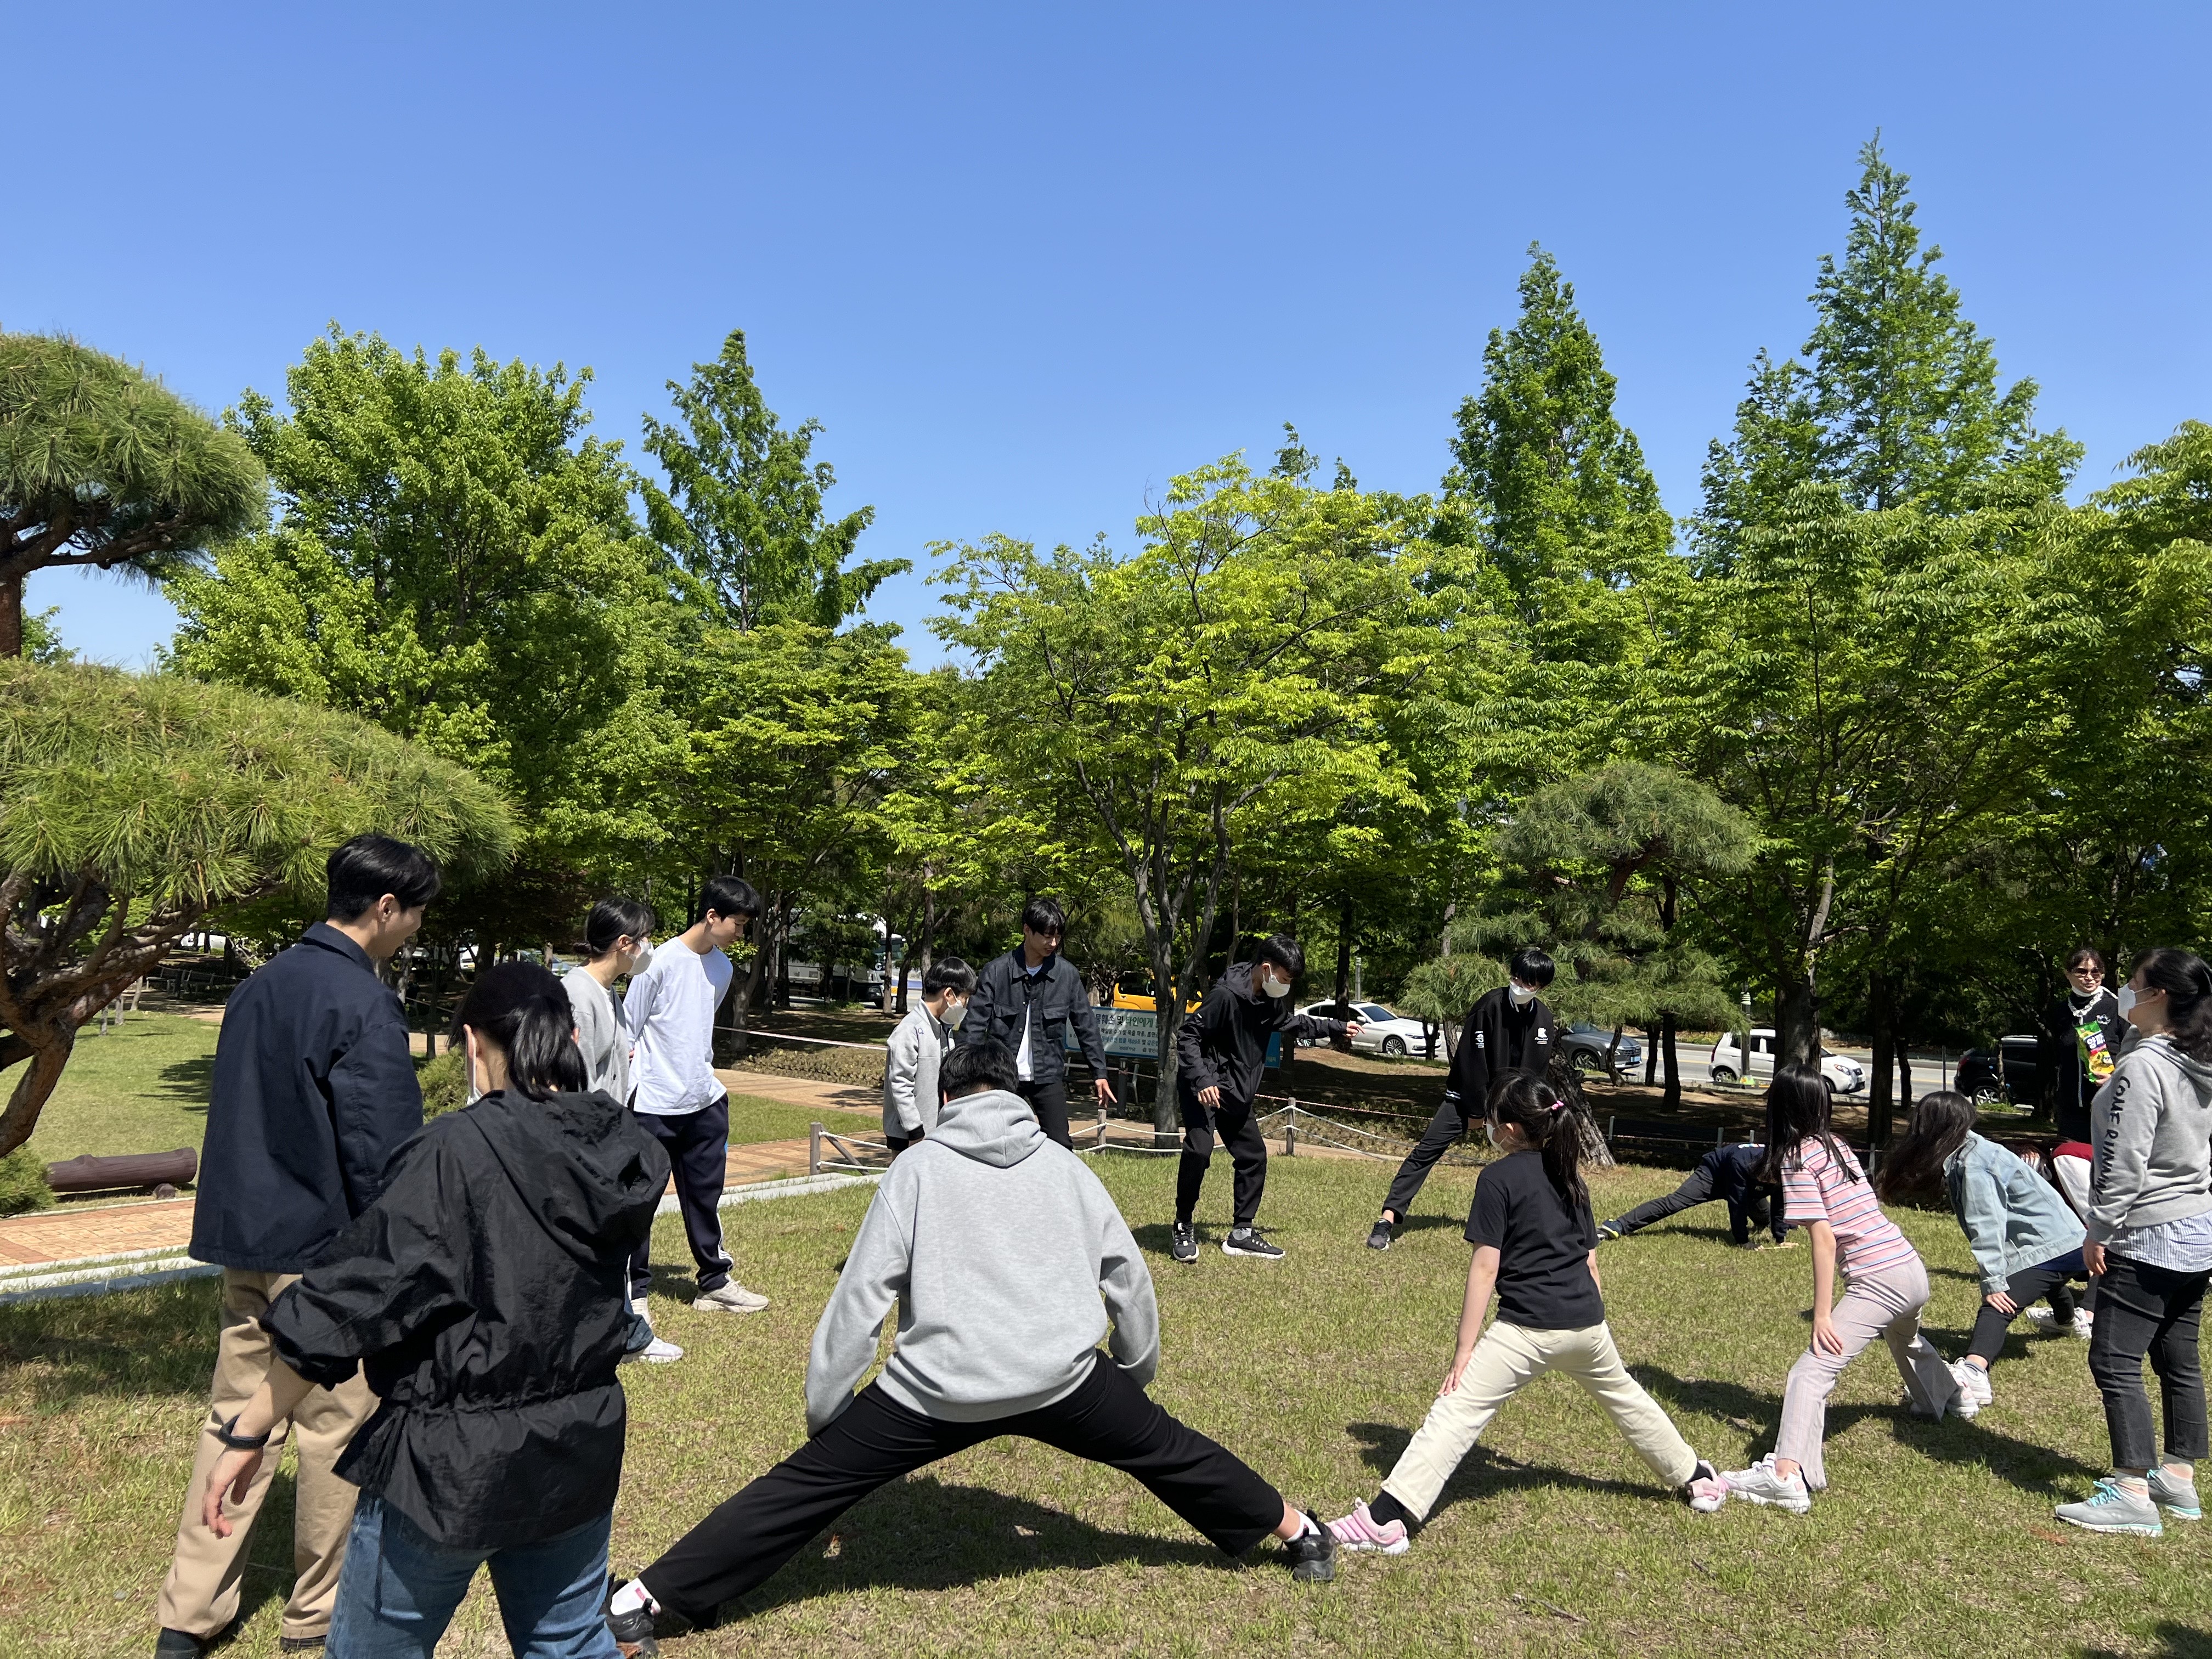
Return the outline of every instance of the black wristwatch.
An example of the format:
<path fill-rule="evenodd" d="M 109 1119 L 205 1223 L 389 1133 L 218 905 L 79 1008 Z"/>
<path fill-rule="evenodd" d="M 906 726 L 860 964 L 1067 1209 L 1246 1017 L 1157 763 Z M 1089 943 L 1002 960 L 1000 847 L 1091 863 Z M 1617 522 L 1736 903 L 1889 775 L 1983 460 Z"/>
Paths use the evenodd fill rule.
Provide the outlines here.
<path fill-rule="evenodd" d="M 273 1429 L 257 1437 L 239 1436 L 234 1431 L 240 1413 L 234 1415 L 228 1420 L 213 1426 L 213 1433 L 226 1447 L 232 1449 L 258 1450 L 266 1447 L 273 1433 Z"/>

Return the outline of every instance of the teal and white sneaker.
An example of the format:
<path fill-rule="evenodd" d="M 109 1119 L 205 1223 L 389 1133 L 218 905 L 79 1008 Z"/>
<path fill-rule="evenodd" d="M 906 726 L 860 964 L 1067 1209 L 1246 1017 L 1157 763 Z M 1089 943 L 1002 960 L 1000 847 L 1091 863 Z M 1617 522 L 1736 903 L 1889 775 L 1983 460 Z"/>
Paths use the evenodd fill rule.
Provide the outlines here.
<path fill-rule="evenodd" d="M 2130 1492 L 2112 1477 L 2099 1479 L 2092 1497 L 2082 1502 L 2057 1506 L 2054 1515 L 2060 1520 L 2091 1531 L 2158 1536 L 2164 1531 L 2157 1507 L 2148 1496 Z"/>
<path fill-rule="evenodd" d="M 2193 1478 L 2178 1480 L 2161 1466 L 2154 1466 L 2148 1475 L 2148 1495 L 2154 1504 L 2171 1518 L 2182 1521 L 2198 1521 L 2203 1517 Z"/>

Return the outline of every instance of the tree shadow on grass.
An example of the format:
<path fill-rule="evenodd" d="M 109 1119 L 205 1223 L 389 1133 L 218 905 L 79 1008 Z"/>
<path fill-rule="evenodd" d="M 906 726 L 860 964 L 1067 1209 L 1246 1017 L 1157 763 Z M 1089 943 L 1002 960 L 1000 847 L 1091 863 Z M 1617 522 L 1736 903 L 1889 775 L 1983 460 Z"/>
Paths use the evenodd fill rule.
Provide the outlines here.
<path fill-rule="evenodd" d="M 2103 1473 L 2060 1451 L 2007 1435 L 1982 1419 L 1935 1423 L 1914 1417 L 1906 1406 L 1859 1403 L 1829 1407 L 1826 1437 L 1832 1441 L 1863 1419 L 1887 1421 L 1894 1437 L 1936 1462 L 1981 1467 L 2021 1490 L 2048 1497 L 2078 1496 L 2073 1484 Z M 1751 1434 L 1753 1444 L 1771 1446 L 1778 1430 L 1781 1395 L 1717 1379 L 1683 1379 L 1657 1367 L 1639 1364 L 1629 1369 L 1650 1394 L 1668 1407 L 1722 1418 Z"/>
<path fill-rule="evenodd" d="M 998 1577 L 1053 1570 L 1237 1565 L 1195 1533 L 1182 1540 L 1106 1530 L 1026 1498 L 921 1475 L 888 1485 L 848 1511 L 755 1591 L 723 1607 L 720 1621 L 832 1594 L 873 1587 L 940 1592 Z M 1270 1553 L 1263 1544 L 1239 1560 L 1266 1559 Z"/>
<path fill-rule="evenodd" d="M 1672 1496 L 1655 1480 L 1642 1482 L 1597 1478 L 1547 1465 L 1528 1463 L 1477 1443 L 1447 1481 L 1425 1525 L 1455 1503 L 1512 1492 L 1570 1487 L 1589 1492 L 1652 1498 Z M 1347 1424 L 1346 1431 L 1359 1444 L 1361 1459 L 1381 1478 L 1388 1475 L 1412 1439 L 1412 1431 L 1396 1425 L 1367 1422 Z"/>
<path fill-rule="evenodd" d="M 87 1397 L 204 1393 L 213 1373 L 218 1331 L 220 1280 L 205 1277 L 135 1291 L 27 1303 L 0 1309 L 0 1367 L 9 1370 L 38 1403 L 64 1406 Z"/>
<path fill-rule="evenodd" d="M 2161 1645 L 2147 1659 L 2212 1659 L 2212 1634 L 2199 1627 L 2184 1626 L 2172 1620 L 2160 1623 L 2153 1633 Z M 2087 1647 L 2075 1650 L 2077 1659 L 2123 1659 L 2123 1656 L 2108 1649 Z"/>
<path fill-rule="evenodd" d="M 162 1096 L 185 1101 L 185 1109 L 204 1113 L 208 1109 L 215 1062 L 212 1054 L 173 1062 L 162 1066 L 158 1074 Z"/>

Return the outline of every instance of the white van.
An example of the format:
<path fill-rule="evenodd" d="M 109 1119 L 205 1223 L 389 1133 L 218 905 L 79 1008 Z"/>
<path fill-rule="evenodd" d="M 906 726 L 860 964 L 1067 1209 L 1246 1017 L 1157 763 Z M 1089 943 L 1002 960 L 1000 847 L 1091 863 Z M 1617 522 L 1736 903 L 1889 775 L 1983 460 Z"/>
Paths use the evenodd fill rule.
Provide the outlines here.
<path fill-rule="evenodd" d="M 1853 1094 L 1866 1088 L 1865 1073 L 1856 1061 L 1822 1048 L 1819 1069 L 1832 1094 Z M 1717 1083 L 1735 1082 L 1745 1074 L 1739 1060 L 1736 1035 L 1729 1032 L 1715 1043 L 1709 1056 L 1710 1076 Z M 1751 1051 L 1749 1077 L 1753 1079 L 1772 1078 L 1777 1052 L 1776 1032 L 1771 1028 L 1754 1028 L 1750 1034 Z"/>

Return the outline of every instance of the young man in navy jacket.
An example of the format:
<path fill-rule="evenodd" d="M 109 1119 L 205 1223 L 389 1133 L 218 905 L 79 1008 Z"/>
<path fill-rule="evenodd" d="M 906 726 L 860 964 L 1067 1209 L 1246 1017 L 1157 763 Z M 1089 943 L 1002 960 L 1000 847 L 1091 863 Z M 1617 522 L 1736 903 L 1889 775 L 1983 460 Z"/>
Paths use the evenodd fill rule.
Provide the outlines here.
<path fill-rule="evenodd" d="M 436 864 L 418 848 L 370 833 L 343 844 L 329 858 L 327 917 L 245 981 L 228 998 L 218 1040 L 190 1253 L 222 1267 L 221 1326 L 210 1417 L 202 1430 L 171 1569 L 161 1591 L 157 1659 L 192 1659 L 237 1617 L 246 1541 L 288 1431 L 296 1431 L 300 1451 L 294 1518 L 295 1576 L 279 1627 L 285 1651 L 319 1650 L 330 1620 L 356 1492 L 332 1468 L 376 1402 L 359 1375 L 334 1389 L 315 1389 L 280 1425 L 225 1538 L 200 1525 L 207 1477 L 226 1449 L 219 1433 L 260 1387 L 272 1352 L 260 1316 L 381 1194 L 387 1160 L 422 1125 L 422 1103 L 402 1003 L 377 972 L 416 933 L 441 883 Z"/>

